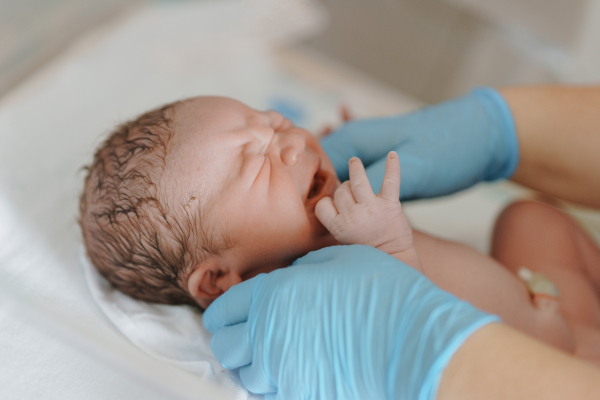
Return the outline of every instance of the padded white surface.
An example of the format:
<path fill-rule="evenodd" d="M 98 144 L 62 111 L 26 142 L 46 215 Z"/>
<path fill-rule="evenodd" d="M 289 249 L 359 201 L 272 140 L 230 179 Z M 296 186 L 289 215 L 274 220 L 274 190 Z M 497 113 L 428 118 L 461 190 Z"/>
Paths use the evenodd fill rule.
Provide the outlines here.
<path fill-rule="evenodd" d="M 196 345 L 194 357 L 209 356 L 206 332 L 198 332 L 197 314 L 154 305 L 155 315 L 131 304 L 121 319 L 105 307 L 104 312 L 97 306 L 88 288 L 79 255 L 81 243 L 77 222 L 77 201 L 83 178 L 82 166 L 90 162 L 95 147 L 115 125 L 146 110 L 177 99 L 204 94 L 215 94 L 235 97 L 258 109 L 278 107 L 291 112 L 298 123 L 312 129 L 337 120 L 337 108 L 342 96 L 358 99 L 356 110 L 372 110 L 379 103 L 394 104 L 398 112 L 414 104 L 330 63 L 323 69 L 305 57 L 294 58 L 293 65 L 313 66 L 311 76 L 302 77 L 281 68 L 271 49 L 317 31 L 326 18 L 309 0 L 262 0 L 258 2 L 223 1 L 159 5 L 140 10 L 82 39 L 77 45 L 0 102 L 0 361 L 0 398 L 39 399 L 176 399 L 247 398 L 232 374 L 224 374 L 215 363 L 174 360 L 168 351 L 174 346 L 184 350 Z M 153 330 L 141 329 L 131 321 L 149 322 L 164 310 L 163 315 L 182 328 L 169 333 L 187 332 L 188 343 L 180 337 L 168 337 Z M 315 84 L 315 70 L 328 85 Z M 130 320 L 129 330 L 121 321 Z"/>
<path fill-rule="evenodd" d="M 302 1 L 260 2 L 261 7 L 230 1 L 155 6 L 139 11 L 90 36 L 2 101 L 0 105 L 0 361 L 0 399 L 80 399 L 241 398 L 237 391 L 217 390 L 200 370 L 193 375 L 150 356 L 135 346 L 112 325 L 90 295 L 79 258 L 80 234 L 77 225 L 77 200 L 83 179 L 82 166 L 91 161 L 91 155 L 104 134 L 117 124 L 148 109 L 173 100 L 200 94 L 230 95 L 259 108 L 282 103 L 299 107 L 307 124 L 325 113 L 333 114 L 338 99 L 333 95 L 325 96 L 329 109 L 322 100 L 315 111 L 306 99 L 316 94 L 278 70 L 271 61 L 269 47 L 275 42 L 282 43 L 315 30 L 324 20 L 318 9 Z"/>
<path fill-rule="evenodd" d="M 193 373 L 203 379 L 214 383 L 237 399 L 245 399 L 264 398 L 247 392 L 241 385 L 237 372 L 224 369 L 218 362 L 210 349 L 210 340 L 212 336 L 202 325 L 202 315 L 197 309 L 187 306 L 173 306 L 148 303 L 136 300 L 114 289 L 97 271 L 89 261 L 82 246 L 81 251 L 81 260 L 92 297 L 115 326 L 132 342 L 142 350 L 163 362 Z"/>

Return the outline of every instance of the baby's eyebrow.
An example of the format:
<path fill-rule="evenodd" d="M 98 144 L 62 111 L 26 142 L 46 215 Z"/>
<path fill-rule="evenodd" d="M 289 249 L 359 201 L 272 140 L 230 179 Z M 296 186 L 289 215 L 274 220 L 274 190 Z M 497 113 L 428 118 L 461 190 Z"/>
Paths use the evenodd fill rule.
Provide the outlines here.
<path fill-rule="evenodd" d="M 276 129 L 280 127 L 286 119 L 283 115 L 276 111 L 272 110 L 268 110 L 266 113 L 268 117 L 268 125 L 274 129 Z"/>
<path fill-rule="evenodd" d="M 244 182 L 250 187 L 254 182 L 260 172 L 259 168 L 255 174 L 250 175 L 247 171 L 252 161 L 256 156 L 256 150 L 249 151 L 252 146 L 256 149 L 256 144 L 251 143 L 260 140 L 261 146 L 264 141 L 254 129 L 250 129 L 252 131 L 249 136 L 247 128 L 245 133 L 248 139 L 243 142 L 240 147 L 237 155 L 234 160 L 231 177 L 236 177 Z"/>

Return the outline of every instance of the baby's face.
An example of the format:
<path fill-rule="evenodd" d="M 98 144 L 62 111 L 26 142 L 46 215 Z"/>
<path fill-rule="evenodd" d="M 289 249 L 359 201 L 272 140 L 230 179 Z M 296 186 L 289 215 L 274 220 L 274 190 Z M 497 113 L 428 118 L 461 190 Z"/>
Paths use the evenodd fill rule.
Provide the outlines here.
<path fill-rule="evenodd" d="M 176 134 L 173 139 L 174 145 L 167 158 L 168 168 L 164 184 L 171 190 L 183 196 L 198 193 L 213 204 L 206 221 L 211 228 L 231 239 L 233 246 L 222 254 L 223 261 L 244 280 L 263 272 L 290 265 L 293 260 L 312 250 L 335 244 L 335 240 L 320 223 L 314 213 L 315 206 L 322 197 L 332 195 L 339 183 L 334 169 L 317 140 L 305 130 L 297 127 L 274 111 L 259 112 L 233 99 L 217 97 L 199 97 L 186 102 L 177 109 L 174 120 Z"/>

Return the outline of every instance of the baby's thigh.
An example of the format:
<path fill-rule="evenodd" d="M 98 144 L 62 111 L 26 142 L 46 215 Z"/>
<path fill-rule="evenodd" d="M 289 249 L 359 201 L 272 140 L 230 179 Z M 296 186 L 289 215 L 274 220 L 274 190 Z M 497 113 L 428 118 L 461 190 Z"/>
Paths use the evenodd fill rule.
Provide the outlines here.
<path fill-rule="evenodd" d="M 561 298 L 562 311 L 571 318 L 580 322 L 600 327 L 600 252 L 593 241 L 580 226 L 566 214 L 548 205 L 530 201 L 520 201 L 507 207 L 498 218 L 494 232 L 491 255 L 512 270 L 517 271 L 522 265 L 531 270 L 544 273 L 553 281 L 558 288 Z"/>
<path fill-rule="evenodd" d="M 545 265 L 558 265 L 588 275 L 594 283 L 600 284 L 600 250 L 595 242 L 590 237 L 570 216 L 556 208 L 542 203 L 531 201 L 518 201 L 505 208 L 497 219 L 493 234 L 491 255 L 511 269 L 517 268 L 523 263 Z"/>
<path fill-rule="evenodd" d="M 505 323 L 548 343 L 568 351 L 572 350 L 571 336 L 558 306 L 550 304 L 541 304 L 534 303 L 524 283 L 512 272 L 492 258 L 468 246 L 440 239 L 415 231 L 414 236 L 414 243 L 421 259 L 426 276 L 443 289 L 487 312 L 499 315 Z"/>
<path fill-rule="evenodd" d="M 575 341 L 575 356 L 591 362 L 600 367 L 600 329 L 597 329 L 584 325 L 576 323 L 572 325 Z"/>
<path fill-rule="evenodd" d="M 425 275 L 441 288 L 452 293 L 458 297 L 466 300 L 486 311 L 497 313 L 505 320 L 519 320 L 519 313 L 530 306 L 529 294 L 524 284 L 512 273 L 495 260 L 466 245 L 436 238 L 415 230 L 414 235 L 414 243 L 425 270 Z"/>

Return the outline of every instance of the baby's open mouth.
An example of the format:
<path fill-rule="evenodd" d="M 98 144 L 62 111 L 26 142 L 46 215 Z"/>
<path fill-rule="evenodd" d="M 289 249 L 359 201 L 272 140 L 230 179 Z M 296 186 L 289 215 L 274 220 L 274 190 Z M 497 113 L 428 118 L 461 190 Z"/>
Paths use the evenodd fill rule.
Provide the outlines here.
<path fill-rule="evenodd" d="M 322 193 L 326 183 L 327 179 L 327 173 L 320 169 L 314 175 L 311 186 L 308 194 L 307 201 L 317 197 Z"/>

